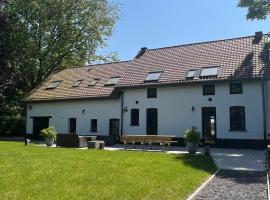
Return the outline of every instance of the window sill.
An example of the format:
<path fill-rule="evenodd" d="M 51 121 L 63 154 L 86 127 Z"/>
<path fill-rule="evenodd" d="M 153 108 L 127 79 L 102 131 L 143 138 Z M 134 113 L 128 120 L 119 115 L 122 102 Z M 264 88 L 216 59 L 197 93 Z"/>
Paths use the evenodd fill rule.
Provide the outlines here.
<path fill-rule="evenodd" d="M 97 131 L 91 131 L 90 129 L 90 133 L 97 133 Z"/>
<path fill-rule="evenodd" d="M 229 132 L 247 132 L 247 130 L 246 129 L 236 130 L 229 129 Z"/>
<path fill-rule="evenodd" d="M 140 126 L 138 125 L 131 125 L 130 123 L 130 126 Z"/>

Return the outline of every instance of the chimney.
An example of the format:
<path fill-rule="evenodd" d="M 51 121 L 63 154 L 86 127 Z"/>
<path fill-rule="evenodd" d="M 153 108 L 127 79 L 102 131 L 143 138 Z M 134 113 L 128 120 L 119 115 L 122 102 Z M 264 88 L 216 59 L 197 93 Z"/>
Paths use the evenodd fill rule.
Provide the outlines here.
<path fill-rule="evenodd" d="M 142 47 L 140 51 L 139 51 L 135 57 L 136 59 L 140 57 L 146 52 L 147 48 L 146 47 Z"/>
<path fill-rule="evenodd" d="M 263 34 L 263 32 L 261 31 L 257 31 L 259 32 L 255 32 L 254 41 L 253 39 L 253 44 L 257 44 L 261 41 Z"/>

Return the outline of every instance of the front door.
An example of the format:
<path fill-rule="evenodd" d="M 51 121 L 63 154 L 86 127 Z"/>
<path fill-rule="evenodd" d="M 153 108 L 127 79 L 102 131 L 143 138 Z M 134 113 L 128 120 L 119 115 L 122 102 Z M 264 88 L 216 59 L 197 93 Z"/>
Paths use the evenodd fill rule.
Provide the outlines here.
<path fill-rule="evenodd" d="M 147 111 L 147 135 L 157 135 L 158 123 L 158 112 L 157 108 L 148 108 Z"/>
<path fill-rule="evenodd" d="M 110 119 L 110 128 L 109 132 L 110 136 L 114 136 L 115 140 L 118 141 L 119 139 L 120 124 L 120 120 L 118 119 Z"/>
<path fill-rule="evenodd" d="M 38 139 L 42 138 L 40 136 L 40 132 L 41 130 L 49 127 L 49 117 L 34 117 L 33 120 L 33 138 Z"/>
<path fill-rule="evenodd" d="M 202 131 L 204 143 L 213 144 L 215 143 L 216 139 L 216 108 L 214 107 L 203 107 L 202 110 Z"/>
<path fill-rule="evenodd" d="M 76 133 L 76 118 L 69 118 L 69 133 Z"/>

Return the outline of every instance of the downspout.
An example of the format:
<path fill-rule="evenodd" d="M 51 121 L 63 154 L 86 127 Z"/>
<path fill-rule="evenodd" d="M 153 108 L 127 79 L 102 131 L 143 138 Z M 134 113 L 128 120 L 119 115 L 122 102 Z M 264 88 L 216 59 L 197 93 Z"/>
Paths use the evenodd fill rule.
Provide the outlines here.
<path fill-rule="evenodd" d="M 120 134 L 122 137 L 123 133 L 123 108 L 124 98 L 124 94 L 122 90 L 121 92 L 121 116 L 120 123 L 121 121 L 120 128 Z"/>
<path fill-rule="evenodd" d="M 266 79 L 262 78 L 262 84 L 261 82 L 262 88 L 262 102 L 263 106 L 262 104 L 263 110 L 263 121 L 264 137 L 264 141 L 266 145 L 267 143 L 267 138 L 266 133 L 267 135 L 266 126 L 266 113 L 265 108 L 266 110 L 265 101 L 265 80 Z"/>

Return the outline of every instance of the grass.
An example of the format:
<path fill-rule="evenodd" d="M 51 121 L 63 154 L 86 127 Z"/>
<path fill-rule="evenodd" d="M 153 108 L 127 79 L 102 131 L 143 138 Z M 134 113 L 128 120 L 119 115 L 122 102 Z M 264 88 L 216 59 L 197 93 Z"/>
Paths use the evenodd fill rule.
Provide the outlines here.
<path fill-rule="evenodd" d="M 178 155 L 172 155 L 160 153 L 121 151 L 84 150 L 63 148 L 49 148 L 32 145 L 26 146 L 19 142 L 0 142 L 0 195 L 1 199 L 10 199 L 14 200 L 19 199 L 77 199 L 107 199 L 113 200 L 130 199 L 134 200 L 139 199 L 185 199 L 211 175 L 217 169 L 209 156 L 197 156 L 184 154 Z"/>

